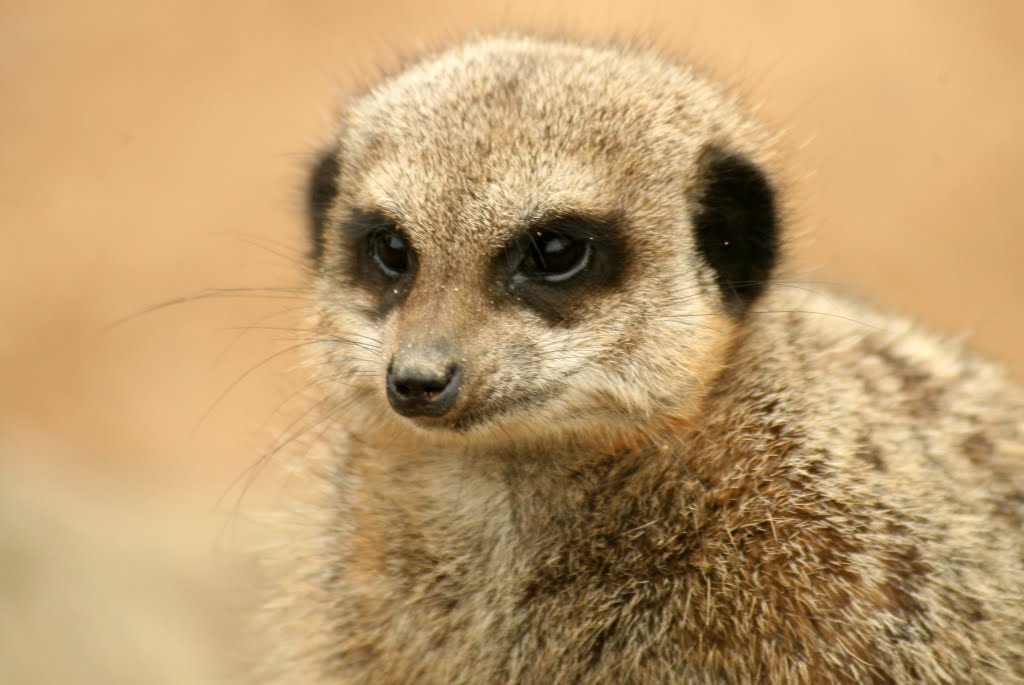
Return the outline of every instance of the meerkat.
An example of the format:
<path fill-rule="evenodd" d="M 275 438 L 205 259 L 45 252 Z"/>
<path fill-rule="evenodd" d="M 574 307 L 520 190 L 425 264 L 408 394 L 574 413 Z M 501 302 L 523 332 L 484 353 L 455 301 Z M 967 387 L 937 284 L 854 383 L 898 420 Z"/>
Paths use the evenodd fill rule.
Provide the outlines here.
<path fill-rule="evenodd" d="M 785 225 L 772 140 L 734 97 L 696 73 L 647 50 L 524 37 L 488 37 L 429 56 L 381 82 L 347 106 L 308 183 L 315 269 L 314 366 L 324 385 L 321 456 L 311 461 L 323 484 L 304 523 L 314 532 L 287 548 L 298 569 L 280 588 L 276 616 L 278 682 L 417 684 L 502 683 L 1024 683 L 1024 393 L 1003 370 L 908 322 L 816 288 L 791 287 L 778 277 Z"/>

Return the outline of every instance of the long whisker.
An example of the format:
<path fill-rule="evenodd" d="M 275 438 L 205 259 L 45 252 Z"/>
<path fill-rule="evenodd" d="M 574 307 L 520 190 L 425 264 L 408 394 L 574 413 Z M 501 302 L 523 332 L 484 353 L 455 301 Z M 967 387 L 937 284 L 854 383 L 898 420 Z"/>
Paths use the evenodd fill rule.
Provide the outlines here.
<path fill-rule="evenodd" d="M 873 325 L 857 319 L 829 312 L 824 312 L 808 310 L 788 309 L 783 309 L 779 310 L 754 310 L 748 313 L 761 315 L 768 314 L 803 314 L 825 316 L 840 319 L 861 325 L 879 331 L 885 331 L 886 329 Z"/>
<path fill-rule="evenodd" d="M 223 359 L 232 348 L 237 345 L 246 334 L 254 330 L 260 330 L 260 324 L 274 318 L 306 309 L 306 305 L 297 307 L 288 307 L 259 318 L 253 324 L 248 326 L 230 327 L 224 330 L 235 330 L 239 331 L 233 338 L 221 351 L 216 357 L 216 361 Z"/>
<path fill-rule="evenodd" d="M 316 333 L 324 337 L 315 339 L 325 342 L 335 342 L 349 344 L 363 349 L 372 353 L 380 352 L 379 344 L 373 343 L 361 343 L 319 328 L 288 327 L 278 326 L 246 326 L 229 328 L 226 330 L 236 330 L 240 329 L 255 330 L 280 331 L 304 333 Z M 365 336 L 352 336 L 355 337 L 362 337 L 373 340 Z"/>
<path fill-rule="evenodd" d="M 327 383 L 335 383 L 349 387 L 361 387 L 355 385 L 342 382 L 341 379 L 345 377 L 359 378 L 374 376 L 369 372 L 351 372 L 341 371 L 341 372 L 320 376 L 298 388 L 287 395 L 270 414 L 267 421 L 273 419 L 294 398 L 301 395 L 315 387 Z M 338 361 L 355 361 L 363 363 L 373 363 L 369 361 L 357 358 L 346 358 Z"/>
<path fill-rule="evenodd" d="M 227 395 L 245 379 L 257 370 L 272 361 L 288 353 L 309 345 L 321 342 L 317 340 L 307 340 L 287 347 L 272 354 L 247 369 L 239 376 L 207 407 L 198 420 L 192 431 L 193 436 L 205 422 L 213 411 Z"/>
<path fill-rule="evenodd" d="M 160 310 L 192 302 L 213 299 L 244 299 L 289 300 L 308 299 L 308 289 L 280 287 L 270 288 L 230 288 L 206 289 L 196 294 L 169 299 L 147 307 L 128 315 L 122 317 L 104 326 L 101 331 L 105 333 L 113 329 L 142 317 Z"/>
<path fill-rule="evenodd" d="M 274 455 L 323 423 L 323 428 L 317 435 L 311 445 L 315 444 L 331 426 L 330 420 L 351 403 L 343 402 L 332 410 L 326 413 L 320 418 L 291 435 L 284 438 L 246 467 L 229 485 L 218 499 L 215 505 L 215 509 L 220 507 L 224 499 L 239 483 L 244 483 L 241 490 L 233 503 L 231 515 L 222 527 L 218 538 L 218 542 L 223 536 L 229 523 L 237 517 L 243 500 L 259 474 Z M 300 420 L 325 403 L 326 399 L 315 403 L 295 421 L 290 425 L 294 425 Z"/>
<path fill-rule="evenodd" d="M 251 246 L 265 251 L 299 267 L 300 271 L 307 274 L 313 274 L 316 270 L 305 252 L 297 250 L 290 244 L 263 237 L 259 237 L 239 232 L 223 231 L 217 233 L 228 236 L 239 240 Z"/>

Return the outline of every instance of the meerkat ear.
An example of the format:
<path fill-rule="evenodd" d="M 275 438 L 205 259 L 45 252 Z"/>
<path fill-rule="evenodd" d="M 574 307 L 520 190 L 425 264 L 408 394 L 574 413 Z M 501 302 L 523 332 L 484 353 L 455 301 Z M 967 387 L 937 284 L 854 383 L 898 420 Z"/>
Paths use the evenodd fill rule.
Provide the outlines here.
<path fill-rule="evenodd" d="M 698 160 L 699 175 L 694 194 L 693 224 L 697 248 L 702 258 L 713 268 L 724 303 L 733 315 L 742 316 L 765 288 L 778 258 L 779 242 L 775 192 L 763 171 L 749 158 L 709 144 L 700 154 Z"/>
<path fill-rule="evenodd" d="M 309 232 L 312 243 L 309 254 L 314 261 L 319 261 L 323 251 L 323 241 L 329 209 L 338 192 L 338 182 L 340 171 L 337 147 L 332 147 L 316 154 L 307 184 L 306 195 Z"/>

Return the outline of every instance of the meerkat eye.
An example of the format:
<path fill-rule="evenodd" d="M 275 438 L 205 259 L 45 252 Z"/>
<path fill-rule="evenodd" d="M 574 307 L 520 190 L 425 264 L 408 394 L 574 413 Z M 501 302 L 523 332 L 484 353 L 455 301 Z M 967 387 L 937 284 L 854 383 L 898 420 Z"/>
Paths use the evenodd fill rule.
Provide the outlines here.
<path fill-rule="evenodd" d="M 524 256 L 520 272 L 530 276 L 539 277 L 550 283 L 560 283 L 569 280 L 584 270 L 590 261 L 591 247 L 589 242 L 552 231 L 540 231 L 531 236 L 530 247 Z"/>
<path fill-rule="evenodd" d="M 410 259 L 408 242 L 395 230 L 380 230 L 371 235 L 369 243 L 370 252 L 377 265 L 384 274 L 392 278 L 400 276 L 408 272 Z"/>

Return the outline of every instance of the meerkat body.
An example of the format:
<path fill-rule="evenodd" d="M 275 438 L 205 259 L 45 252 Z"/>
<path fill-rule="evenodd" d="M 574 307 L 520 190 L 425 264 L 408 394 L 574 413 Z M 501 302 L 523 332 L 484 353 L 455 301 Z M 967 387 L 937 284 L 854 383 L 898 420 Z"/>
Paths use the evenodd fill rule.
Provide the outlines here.
<path fill-rule="evenodd" d="M 840 298 L 773 282 L 781 244 L 769 140 L 730 99 L 691 72 L 644 52 L 523 39 L 486 39 L 427 59 L 375 88 L 348 108 L 335 143 L 315 168 L 310 194 L 319 275 L 316 284 L 317 369 L 332 384 L 324 403 L 323 492 L 311 513 L 317 533 L 291 549 L 300 569 L 282 588 L 278 661 L 295 683 L 1024 683 L 1024 394 L 997 369 L 939 338 Z"/>

